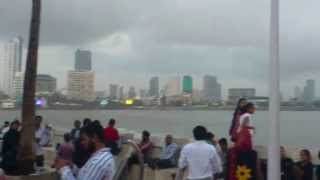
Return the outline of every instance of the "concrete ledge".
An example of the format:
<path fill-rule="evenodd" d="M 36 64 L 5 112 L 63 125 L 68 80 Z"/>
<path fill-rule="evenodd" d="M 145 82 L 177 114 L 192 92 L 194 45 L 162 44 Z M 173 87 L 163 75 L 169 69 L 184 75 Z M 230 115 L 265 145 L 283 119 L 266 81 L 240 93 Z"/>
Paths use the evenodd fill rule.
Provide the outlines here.
<path fill-rule="evenodd" d="M 43 175 L 27 176 L 6 176 L 6 180 L 58 180 L 60 179 L 58 174 L 55 172 L 49 172 L 51 173 L 41 174 Z"/>

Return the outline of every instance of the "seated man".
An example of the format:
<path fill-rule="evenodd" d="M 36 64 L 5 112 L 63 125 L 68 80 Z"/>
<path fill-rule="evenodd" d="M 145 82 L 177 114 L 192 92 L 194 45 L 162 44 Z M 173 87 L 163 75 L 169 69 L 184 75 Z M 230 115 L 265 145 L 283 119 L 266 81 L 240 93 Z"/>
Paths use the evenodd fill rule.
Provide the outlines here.
<path fill-rule="evenodd" d="M 157 168 L 162 169 L 171 168 L 176 166 L 176 157 L 175 157 L 177 150 L 178 152 L 178 147 L 174 142 L 173 144 L 173 139 L 172 135 L 167 135 L 165 139 L 165 147 L 164 147 L 160 157 L 159 159 L 153 159 L 153 161 L 148 165 L 153 169 Z"/>

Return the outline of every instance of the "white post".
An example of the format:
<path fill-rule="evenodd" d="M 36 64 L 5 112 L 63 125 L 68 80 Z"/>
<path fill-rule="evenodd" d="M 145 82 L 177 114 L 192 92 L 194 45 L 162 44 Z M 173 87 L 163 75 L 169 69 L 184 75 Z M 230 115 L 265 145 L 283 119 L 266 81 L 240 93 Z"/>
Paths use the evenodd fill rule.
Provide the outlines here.
<path fill-rule="evenodd" d="M 280 125 L 279 121 L 280 115 L 280 95 L 279 64 L 279 0 L 271 0 L 271 6 L 270 29 L 270 54 L 269 77 L 270 98 L 269 105 L 269 134 L 268 157 L 268 180 L 280 180 L 280 134 Z"/>

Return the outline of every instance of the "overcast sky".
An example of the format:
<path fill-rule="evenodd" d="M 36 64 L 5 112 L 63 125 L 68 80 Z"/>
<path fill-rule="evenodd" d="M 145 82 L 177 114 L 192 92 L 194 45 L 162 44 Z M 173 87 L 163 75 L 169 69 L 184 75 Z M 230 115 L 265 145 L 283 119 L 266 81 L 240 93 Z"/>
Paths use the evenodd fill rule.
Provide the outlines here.
<path fill-rule="evenodd" d="M 163 85 L 170 76 L 189 74 L 195 76 L 196 86 L 201 86 L 201 79 L 203 75 L 208 74 L 216 75 L 223 86 L 224 91 L 231 87 L 256 87 L 260 96 L 268 93 L 267 79 L 268 65 L 269 0 L 125 0 L 43 0 L 39 68 L 39 72 L 50 74 L 58 78 L 59 88 L 66 87 L 66 71 L 73 69 L 74 59 L 74 53 L 77 48 L 88 49 L 93 52 L 93 66 L 96 73 L 98 90 L 106 89 L 110 83 L 122 84 L 126 86 L 134 85 L 138 88 L 147 88 L 149 78 L 154 75 L 160 76 Z M 280 16 L 281 28 L 281 65 L 282 91 L 285 96 L 292 96 L 294 86 L 298 85 L 302 87 L 306 79 L 316 79 L 320 84 L 320 35 L 319 10 L 320 0 L 281 0 Z M 0 0 L 0 42 L 5 42 L 18 35 L 23 36 L 26 41 L 29 27 L 31 0 Z"/>

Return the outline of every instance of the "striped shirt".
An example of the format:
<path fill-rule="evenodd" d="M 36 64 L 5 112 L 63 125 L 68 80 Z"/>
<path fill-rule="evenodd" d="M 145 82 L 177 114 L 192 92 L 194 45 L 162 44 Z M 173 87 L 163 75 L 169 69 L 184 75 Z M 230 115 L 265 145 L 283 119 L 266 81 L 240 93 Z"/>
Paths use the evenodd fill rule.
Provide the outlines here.
<path fill-rule="evenodd" d="M 115 165 L 114 160 L 109 148 L 103 148 L 92 155 L 91 157 L 83 167 L 76 173 L 68 166 L 61 168 L 59 172 L 61 176 L 61 180 L 112 180 L 113 177 L 115 173 Z"/>

